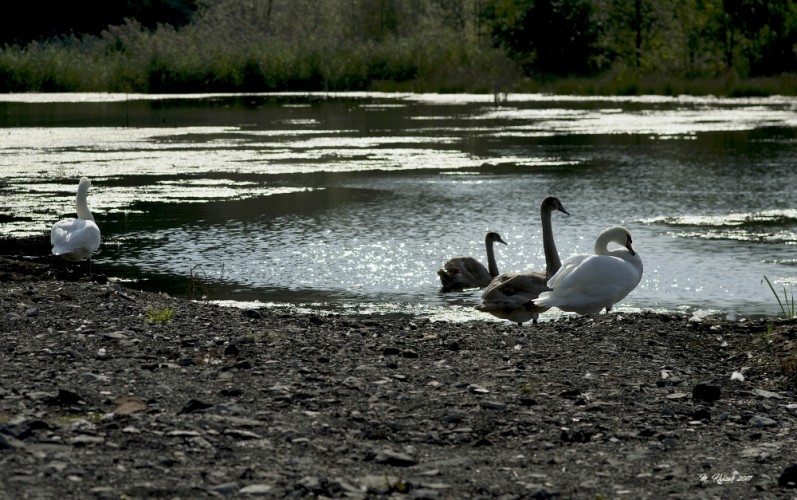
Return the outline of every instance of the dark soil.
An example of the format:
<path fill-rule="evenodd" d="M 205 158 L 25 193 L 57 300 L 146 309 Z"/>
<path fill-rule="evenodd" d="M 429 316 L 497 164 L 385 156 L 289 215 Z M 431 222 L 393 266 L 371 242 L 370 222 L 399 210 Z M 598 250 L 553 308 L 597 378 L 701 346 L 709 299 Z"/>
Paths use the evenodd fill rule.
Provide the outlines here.
<path fill-rule="evenodd" d="M 682 316 L 645 313 L 573 317 L 521 327 L 497 322 L 447 323 L 423 319 L 296 315 L 264 309 L 245 311 L 128 289 L 102 279 L 59 280 L 51 267 L 24 261 L 0 260 L 0 498 L 200 498 L 218 496 L 400 498 L 792 498 L 797 477 L 797 405 L 795 389 L 797 322 L 694 320 Z"/>

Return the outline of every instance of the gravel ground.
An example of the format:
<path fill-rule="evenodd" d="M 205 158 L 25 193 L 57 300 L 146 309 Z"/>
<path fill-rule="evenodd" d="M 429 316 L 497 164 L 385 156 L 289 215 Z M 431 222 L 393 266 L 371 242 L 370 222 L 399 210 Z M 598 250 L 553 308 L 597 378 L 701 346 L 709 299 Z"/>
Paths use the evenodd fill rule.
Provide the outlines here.
<path fill-rule="evenodd" d="M 0 258 L 0 498 L 200 498 L 220 496 L 398 498 L 794 498 L 797 478 L 796 321 L 725 321 L 648 313 L 571 317 L 522 327 L 496 322 L 446 323 L 423 319 L 298 315 L 264 309 L 246 311 L 124 288 L 95 275 L 93 279 L 67 280 L 48 265 Z"/>

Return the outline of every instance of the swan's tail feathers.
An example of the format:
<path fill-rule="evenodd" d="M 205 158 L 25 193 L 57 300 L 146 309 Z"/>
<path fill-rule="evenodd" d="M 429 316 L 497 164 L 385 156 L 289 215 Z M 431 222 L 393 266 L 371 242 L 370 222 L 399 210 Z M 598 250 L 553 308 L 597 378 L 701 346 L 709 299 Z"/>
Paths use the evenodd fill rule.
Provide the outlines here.
<path fill-rule="evenodd" d="M 67 260 L 73 260 L 69 258 L 72 257 L 72 248 L 65 246 L 56 246 L 52 248 L 52 254 L 63 258 Z"/>
<path fill-rule="evenodd" d="M 89 249 L 81 248 L 75 248 L 62 246 L 58 246 L 52 248 L 52 254 L 61 257 L 65 260 L 75 262 L 90 259 L 93 252 Z"/>
<path fill-rule="evenodd" d="M 534 306 L 541 307 L 555 307 L 556 305 L 551 292 L 542 292 L 538 297 L 530 301 Z"/>
<path fill-rule="evenodd" d="M 546 310 L 535 306 L 530 299 L 524 302 L 486 302 L 474 306 L 476 310 L 490 314 L 500 319 L 505 319 L 517 323 L 520 327 L 524 322 L 531 321 L 536 324 L 539 314 Z"/>

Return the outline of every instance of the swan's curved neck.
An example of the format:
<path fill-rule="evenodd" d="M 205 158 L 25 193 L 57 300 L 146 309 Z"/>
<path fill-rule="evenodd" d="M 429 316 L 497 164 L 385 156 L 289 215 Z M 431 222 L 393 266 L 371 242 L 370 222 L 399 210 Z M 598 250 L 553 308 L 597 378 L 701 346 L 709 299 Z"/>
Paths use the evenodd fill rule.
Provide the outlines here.
<path fill-rule="evenodd" d="M 77 217 L 80 219 L 90 220 L 94 221 L 93 216 L 89 210 L 87 202 L 88 186 L 80 185 L 77 192 L 76 203 L 76 209 Z"/>
<path fill-rule="evenodd" d="M 601 233 L 596 240 L 594 249 L 595 255 L 610 255 L 619 256 L 625 259 L 625 255 L 632 256 L 632 254 L 625 248 L 617 248 L 609 251 L 608 245 L 613 242 L 616 243 L 622 247 L 624 244 L 622 235 L 608 230 Z"/>
<path fill-rule="evenodd" d="M 499 274 L 495 257 L 494 250 L 494 243 L 488 239 L 486 239 L 485 242 L 487 257 L 489 274 L 494 278 Z"/>
<path fill-rule="evenodd" d="M 551 211 L 544 208 L 541 209 L 542 232 L 544 253 L 546 264 L 546 276 L 551 277 L 558 271 L 561 266 L 561 262 L 559 256 L 554 240 L 552 228 L 551 215 Z"/>
<path fill-rule="evenodd" d="M 609 244 L 612 240 L 612 235 L 606 232 L 602 232 L 596 240 L 594 248 L 594 253 L 597 255 L 606 255 L 610 254 L 608 247 Z"/>

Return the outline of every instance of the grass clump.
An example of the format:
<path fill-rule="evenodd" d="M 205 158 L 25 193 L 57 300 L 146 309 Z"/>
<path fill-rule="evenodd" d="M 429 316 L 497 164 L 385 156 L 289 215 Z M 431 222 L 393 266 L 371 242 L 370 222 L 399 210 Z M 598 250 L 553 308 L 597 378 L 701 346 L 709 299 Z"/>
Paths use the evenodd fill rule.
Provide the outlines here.
<path fill-rule="evenodd" d="M 284 333 L 276 330 L 267 329 L 269 330 L 259 331 L 257 332 L 253 331 L 243 336 L 250 342 L 259 342 L 274 343 L 279 341 L 284 337 Z"/>
<path fill-rule="evenodd" d="M 783 291 L 783 301 L 780 297 L 768 277 L 764 276 L 761 283 L 766 282 L 776 299 L 782 313 L 786 318 L 791 320 L 795 318 L 795 303 L 793 293 L 790 298 L 784 285 Z"/>
<path fill-rule="evenodd" d="M 189 280 L 188 287 L 186 291 L 186 296 L 191 300 L 207 300 L 209 296 L 213 293 L 213 281 L 208 276 L 201 264 L 196 264 L 189 270 Z M 222 263 L 221 269 L 219 275 L 219 280 L 223 279 L 224 271 L 224 264 Z"/>
<path fill-rule="evenodd" d="M 173 307 L 168 307 L 161 310 L 151 309 L 146 310 L 147 321 L 152 324 L 163 324 L 168 323 L 172 319 L 175 308 Z"/>

